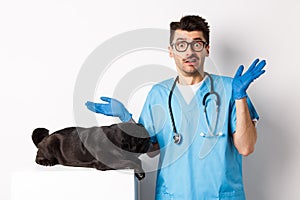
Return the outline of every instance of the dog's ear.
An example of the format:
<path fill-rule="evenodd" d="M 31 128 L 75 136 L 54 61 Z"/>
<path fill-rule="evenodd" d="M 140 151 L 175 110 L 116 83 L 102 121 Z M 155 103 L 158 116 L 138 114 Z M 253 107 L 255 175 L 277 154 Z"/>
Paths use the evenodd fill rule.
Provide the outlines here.
<path fill-rule="evenodd" d="M 49 130 L 44 128 L 37 128 L 33 131 L 32 136 L 32 138 L 33 142 L 37 147 L 38 145 L 45 137 L 49 135 Z"/>

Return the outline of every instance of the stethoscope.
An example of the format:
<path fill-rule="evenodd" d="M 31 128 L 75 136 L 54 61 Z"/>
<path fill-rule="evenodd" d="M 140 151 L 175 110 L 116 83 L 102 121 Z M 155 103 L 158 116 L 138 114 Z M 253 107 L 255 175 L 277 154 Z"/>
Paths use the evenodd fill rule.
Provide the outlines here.
<path fill-rule="evenodd" d="M 213 79 L 211 75 L 205 72 L 204 71 L 204 75 L 207 75 L 210 80 L 210 91 L 204 95 L 202 102 L 202 103 L 204 107 L 204 113 L 205 117 L 204 117 L 206 125 L 208 129 L 209 133 L 207 134 L 201 132 L 200 135 L 200 136 L 205 137 L 215 137 L 223 135 L 221 131 L 220 133 L 215 133 L 216 127 L 217 127 L 217 123 L 219 116 L 220 97 L 219 95 L 214 89 Z M 179 78 L 178 76 L 177 76 L 173 84 L 169 94 L 168 104 L 169 108 L 169 111 L 171 119 L 173 130 L 174 133 L 173 138 L 175 144 L 180 144 L 181 140 L 182 142 L 182 137 L 177 131 L 173 114 L 171 105 L 171 101 L 174 89 Z M 214 126 L 210 127 L 208 123 L 207 110 L 206 111 L 207 105 L 207 100 L 210 95 L 214 95 L 216 98 L 215 103 L 216 101 L 216 118 L 213 123 Z"/>

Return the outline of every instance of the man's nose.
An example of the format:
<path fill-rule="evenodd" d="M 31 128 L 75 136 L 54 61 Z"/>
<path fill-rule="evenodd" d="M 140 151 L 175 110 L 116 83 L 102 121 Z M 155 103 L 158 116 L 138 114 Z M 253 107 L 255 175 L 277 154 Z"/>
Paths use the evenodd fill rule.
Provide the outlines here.
<path fill-rule="evenodd" d="M 186 56 L 189 56 L 193 54 L 194 53 L 196 52 L 192 49 L 192 48 L 190 44 L 189 44 L 185 52 Z"/>

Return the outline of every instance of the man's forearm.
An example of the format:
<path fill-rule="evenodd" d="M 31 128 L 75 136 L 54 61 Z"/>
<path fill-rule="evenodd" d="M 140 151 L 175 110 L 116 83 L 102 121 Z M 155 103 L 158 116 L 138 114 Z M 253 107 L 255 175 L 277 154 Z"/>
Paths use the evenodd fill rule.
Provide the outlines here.
<path fill-rule="evenodd" d="M 254 151 L 254 146 L 256 142 L 257 138 L 256 128 L 255 127 L 250 115 L 247 103 L 246 98 L 245 98 L 240 99 L 235 101 L 236 105 L 236 131 L 233 135 L 233 140 L 235 146 L 241 155 L 246 156 L 250 154 Z"/>

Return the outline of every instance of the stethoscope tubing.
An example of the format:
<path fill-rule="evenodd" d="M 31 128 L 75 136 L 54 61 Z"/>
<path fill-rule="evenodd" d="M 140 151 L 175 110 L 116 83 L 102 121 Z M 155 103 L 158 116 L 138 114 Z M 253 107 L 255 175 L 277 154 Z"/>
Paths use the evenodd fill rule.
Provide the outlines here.
<path fill-rule="evenodd" d="M 201 133 L 200 135 L 203 137 L 208 137 L 219 136 L 223 134 L 217 133 L 219 134 L 214 134 L 216 128 L 219 115 L 220 97 L 218 93 L 214 90 L 214 85 L 212 76 L 206 72 L 204 72 L 204 75 L 206 75 L 209 77 L 210 81 L 210 91 L 204 95 L 202 102 L 204 109 L 205 119 L 206 125 L 210 133 L 208 134 Z M 213 124 L 214 124 L 213 129 L 209 126 L 207 116 L 206 106 L 207 108 L 206 102 L 207 98 L 211 95 L 215 95 L 216 97 L 216 110 L 217 114 L 216 119 Z M 175 80 L 170 91 L 168 101 L 169 112 L 171 120 L 173 131 L 174 135 L 173 136 L 174 143 L 179 144 L 180 144 L 181 140 L 181 136 L 177 131 L 176 127 L 173 113 L 171 103 L 173 92 L 177 82 L 179 78 L 179 76 L 178 75 L 175 79 Z"/>
<path fill-rule="evenodd" d="M 177 76 L 174 82 L 170 91 L 168 100 L 169 112 L 171 118 L 174 135 L 173 138 L 175 143 L 179 144 L 181 139 L 180 140 L 180 136 L 177 131 L 175 123 L 174 116 L 172 110 L 171 102 L 174 89 L 176 85 L 176 83 L 179 79 L 179 76 Z"/>

